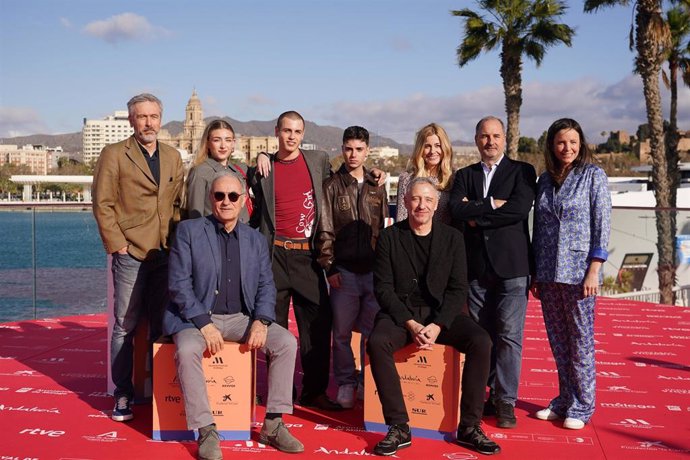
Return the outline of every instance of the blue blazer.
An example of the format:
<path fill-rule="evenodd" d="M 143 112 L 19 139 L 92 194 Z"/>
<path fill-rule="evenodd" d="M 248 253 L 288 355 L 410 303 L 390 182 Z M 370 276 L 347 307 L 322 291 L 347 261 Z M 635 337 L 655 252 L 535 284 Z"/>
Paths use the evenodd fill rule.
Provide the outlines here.
<path fill-rule="evenodd" d="M 163 319 L 163 334 L 172 335 L 185 328 L 195 327 L 191 321 L 193 317 L 204 314 L 211 314 L 219 288 L 221 268 L 220 251 L 215 225 L 215 219 L 210 216 L 180 222 L 170 253 L 168 282 L 171 300 Z M 241 280 L 241 294 L 251 317 L 261 316 L 275 321 L 276 292 L 266 240 L 260 233 L 245 224 L 238 222 L 236 229 L 238 235 L 241 258 L 240 270 Z"/>
<path fill-rule="evenodd" d="M 607 176 L 602 169 L 592 164 L 588 164 L 571 170 L 557 194 L 555 184 L 547 172 L 542 174 L 539 178 L 535 203 L 533 227 L 533 245 L 535 257 L 536 282 L 553 282 L 577 285 L 582 284 L 591 259 L 596 258 L 606 261 L 608 254 L 608 246 L 610 231 L 611 202 Z"/>

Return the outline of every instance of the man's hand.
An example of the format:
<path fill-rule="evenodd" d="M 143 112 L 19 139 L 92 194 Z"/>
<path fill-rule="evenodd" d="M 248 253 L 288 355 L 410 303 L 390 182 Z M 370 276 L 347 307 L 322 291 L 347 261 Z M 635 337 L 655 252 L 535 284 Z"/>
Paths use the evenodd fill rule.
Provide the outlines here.
<path fill-rule="evenodd" d="M 262 152 L 257 155 L 257 170 L 261 176 L 266 177 L 270 174 L 271 168 L 271 161 L 266 152 Z"/>
<path fill-rule="evenodd" d="M 377 185 L 380 186 L 385 184 L 387 176 L 387 173 L 382 170 L 378 168 L 372 168 L 370 172 L 370 176 L 377 181 Z"/>
<path fill-rule="evenodd" d="M 503 206 L 507 201 L 507 200 L 498 199 L 494 198 L 493 201 L 495 208 L 496 209 L 497 209 Z"/>
<path fill-rule="evenodd" d="M 421 330 L 419 331 L 418 335 L 422 337 L 425 342 L 426 343 L 418 348 L 422 349 L 432 349 L 441 330 L 440 326 L 439 326 L 434 323 L 430 323 Z"/>
<path fill-rule="evenodd" d="M 205 339 L 207 348 L 211 354 L 215 354 L 223 349 L 224 341 L 223 337 L 218 329 L 212 322 L 199 329 Z"/>
<path fill-rule="evenodd" d="M 341 274 L 339 273 L 335 273 L 335 274 L 328 276 L 327 279 L 328 283 L 331 288 L 335 288 L 337 289 L 341 287 Z"/>
<path fill-rule="evenodd" d="M 476 227 L 476 223 L 475 220 L 470 220 L 466 223 L 471 227 Z M 467 202 L 469 201 L 467 197 L 463 197 L 461 201 L 463 202 Z"/>
<path fill-rule="evenodd" d="M 429 348 L 429 344 L 428 339 L 422 332 L 425 328 L 422 324 L 414 320 L 409 320 L 405 322 L 405 326 L 411 334 L 414 341 L 417 345 L 418 348 L 422 349 Z"/>
<path fill-rule="evenodd" d="M 128 245 L 118 250 L 117 253 L 121 255 L 124 255 L 128 253 Z"/>
<path fill-rule="evenodd" d="M 266 342 L 268 326 L 264 325 L 260 320 L 253 320 L 248 336 L 247 341 L 247 345 L 250 350 L 258 349 L 263 347 Z"/>

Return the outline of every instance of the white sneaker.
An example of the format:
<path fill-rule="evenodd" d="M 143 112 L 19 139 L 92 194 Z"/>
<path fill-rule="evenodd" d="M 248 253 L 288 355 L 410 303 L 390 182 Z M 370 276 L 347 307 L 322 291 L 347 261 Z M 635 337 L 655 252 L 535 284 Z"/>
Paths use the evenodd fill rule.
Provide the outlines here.
<path fill-rule="evenodd" d="M 354 393 L 355 389 L 353 384 L 349 384 L 339 386 L 337 397 L 336 400 L 342 407 L 346 409 L 350 409 L 354 407 Z"/>
<path fill-rule="evenodd" d="M 577 430 L 584 428 L 585 424 L 583 421 L 575 418 L 574 418 L 569 417 L 564 420 L 563 427 L 568 429 Z"/>
<path fill-rule="evenodd" d="M 365 383 L 361 382 L 357 385 L 356 396 L 359 401 L 363 401 L 365 396 L 364 385 L 364 384 Z"/>
<path fill-rule="evenodd" d="M 535 416 L 537 419 L 550 421 L 555 420 L 561 418 L 554 412 L 549 408 L 545 408 L 536 412 Z"/>

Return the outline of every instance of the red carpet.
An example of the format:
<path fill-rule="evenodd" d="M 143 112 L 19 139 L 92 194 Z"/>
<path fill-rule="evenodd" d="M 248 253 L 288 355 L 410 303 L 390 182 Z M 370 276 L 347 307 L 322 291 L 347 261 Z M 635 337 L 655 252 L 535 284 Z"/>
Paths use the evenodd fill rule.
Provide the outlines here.
<path fill-rule="evenodd" d="M 607 299 L 599 300 L 596 328 L 598 371 L 597 411 L 591 423 L 579 431 L 564 430 L 558 423 L 535 420 L 529 415 L 544 406 L 556 392 L 556 374 L 537 302 L 531 301 L 528 312 L 520 400 L 517 407 L 518 427 L 513 430 L 497 430 L 494 419 L 487 419 L 484 426 L 488 434 L 501 444 L 503 459 L 605 459 L 690 458 L 690 309 Z M 0 324 L 0 459 L 195 459 L 195 442 L 157 442 L 151 440 L 151 405 L 135 406 L 136 420 L 126 424 L 111 421 L 112 398 L 105 394 L 106 321 L 102 315 Z M 369 455 L 373 446 L 383 435 L 363 431 L 361 407 L 342 413 L 323 414 L 296 407 L 294 415 L 286 418 L 293 431 L 306 445 L 305 454 L 291 458 L 328 459 L 360 458 Z M 398 459 L 475 459 L 483 456 L 447 442 L 415 438 L 412 447 L 399 451 Z M 224 441 L 223 448 L 225 458 L 240 459 L 259 458 L 270 459 L 291 457 L 252 441 Z M 263 366 L 259 364 L 258 392 L 265 393 Z M 257 420 L 263 420 L 263 406 L 257 409 Z M 253 439 L 259 434 L 255 427 Z"/>

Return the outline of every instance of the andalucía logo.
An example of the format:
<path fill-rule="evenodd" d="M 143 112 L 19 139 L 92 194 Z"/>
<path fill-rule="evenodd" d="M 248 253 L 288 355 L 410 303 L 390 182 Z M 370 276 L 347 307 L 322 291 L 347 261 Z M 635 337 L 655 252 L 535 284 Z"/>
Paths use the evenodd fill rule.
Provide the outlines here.
<path fill-rule="evenodd" d="M 81 437 L 87 441 L 98 442 L 104 442 L 109 443 L 121 441 L 127 441 L 127 438 L 123 438 L 119 437 L 117 431 L 113 431 L 95 435 L 85 435 Z"/>
<path fill-rule="evenodd" d="M 407 374 L 403 374 L 399 377 L 402 382 L 413 383 L 421 383 L 421 379 L 418 376 L 414 375 Z"/>

